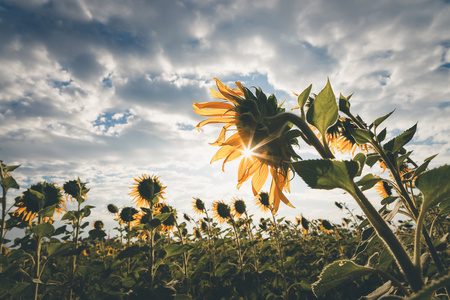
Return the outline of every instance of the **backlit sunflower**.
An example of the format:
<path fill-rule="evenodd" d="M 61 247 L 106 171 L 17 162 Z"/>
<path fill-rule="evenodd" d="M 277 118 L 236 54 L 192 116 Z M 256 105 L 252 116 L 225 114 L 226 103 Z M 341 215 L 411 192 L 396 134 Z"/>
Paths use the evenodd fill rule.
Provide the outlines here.
<path fill-rule="evenodd" d="M 228 102 L 215 102 L 193 103 L 194 111 L 199 115 L 211 117 L 197 124 L 197 129 L 207 124 L 220 123 L 224 124 L 218 138 L 212 145 L 221 146 L 210 162 L 223 159 L 223 170 L 225 163 L 242 157 L 238 171 L 238 189 L 248 179 L 252 178 L 252 189 L 255 196 L 257 195 L 270 175 L 272 177 L 269 200 L 276 212 L 281 201 L 288 205 L 293 207 L 282 191 L 290 191 L 290 174 L 291 162 L 300 158 L 293 149 L 293 145 L 298 145 L 297 138 L 301 133 L 297 130 L 291 130 L 292 124 L 273 120 L 274 117 L 284 112 L 284 108 L 280 108 L 274 95 L 267 96 L 257 87 L 254 95 L 248 88 L 242 86 L 240 82 L 236 82 L 238 89 L 231 89 L 215 78 L 218 91 L 210 89 L 213 97 L 227 101 Z M 234 132 L 230 137 L 226 137 L 229 130 Z"/>
<path fill-rule="evenodd" d="M 195 200 L 191 203 L 193 203 L 193 209 L 196 214 L 200 215 L 205 212 L 205 205 L 203 201 L 201 199 L 197 198 L 192 198 Z"/>
<path fill-rule="evenodd" d="M 230 206 L 222 201 L 215 201 L 213 204 L 213 217 L 221 224 L 228 221 L 232 217 L 231 214 L 231 210 Z"/>
<path fill-rule="evenodd" d="M 355 140 L 351 134 L 351 131 L 356 129 L 357 127 L 350 119 L 346 118 L 339 118 L 336 123 L 327 130 L 326 139 L 332 153 L 335 153 L 336 150 L 341 153 L 347 152 L 351 155 L 354 156 L 356 150 L 359 149 L 363 152 L 368 153 L 372 147 L 367 144 L 361 145 L 357 144 Z M 317 137 L 321 138 L 321 134 L 317 133 Z M 315 130 L 314 126 L 310 125 L 314 131 Z"/>
<path fill-rule="evenodd" d="M 243 215 L 245 214 L 246 210 L 246 205 L 243 199 L 233 198 L 233 200 L 231 206 L 231 212 L 234 217 L 238 219 Z"/>
<path fill-rule="evenodd" d="M 135 182 L 133 186 L 129 188 L 132 190 L 129 194 L 133 197 L 133 201 L 137 207 L 151 207 L 160 201 L 165 199 L 163 195 L 166 188 L 167 187 L 163 186 L 159 180 L 159 178 L 153 175 L 151 176 L 144 174 L 137 178 L 134 178 Z"/>
<path fill-rule="evenodd" d="M 65 210 L 65 203 L 61 194 L 61 190 L 54 184 L 44 182 L 33 185 L 19 197 L 16 198 L 15 206 L 18 207 L 13 214 L 16 217 L 20 218 L 24 221 L 28 221 L 31 227 L 32 221 L 36 218 L 41 210 L 54 206 L 55 211 L 59 214 Z M 46 216 L 41 218 L 40 222 L 53 222 L 54 218 L 53 216 L 50 217 Z"/>
<path fill-rule="evenodd" d="M 272 210 L 272 207 L 269 200 L 269 194 L 265 192 L 261 192 L 260 194 L 255 197 L 255 202 L 261 211 L 266 212 Z"/>
<path fill-rule="evenodd" d="M 380 180 L 380 181 L 376 183 L 375 188 L 376 191 L 383 199 L 388 197 L 391 196 L 392 196 L 392 187 L 386 182 L 382 180 Z"/>

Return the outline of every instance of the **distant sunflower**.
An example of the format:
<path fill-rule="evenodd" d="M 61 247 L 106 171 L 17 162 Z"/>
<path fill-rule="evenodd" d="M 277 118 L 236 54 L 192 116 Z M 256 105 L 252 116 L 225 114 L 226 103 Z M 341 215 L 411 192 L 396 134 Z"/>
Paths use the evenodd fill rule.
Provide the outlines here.
<path fill-rule="evenodd" d="M 234 198 L 231 205 L 231 212 L 233 216 L 239 219 L 241 216 L 245 214 L 246 210 L 246 205 L 244 200 L 238 198 Z"/>
<path fill-rule="evenodd" d="M 208 231 L 208 225 L 206 221 L 202 219 L 199 220 L 200 224 L 200 228 L 202 232 L 207 233 Z"/>
<path fill-rule="evenodd" d="M 132 207 L 123 207 L 119 215 L 119 222 L 121 225 L 125 224 L 129 224 L 129 226 L 133 227 L 137 225 L 138 221 L 137 217 L 139 212 L 138 210 Z"/>
<path fill-rule="evenodd" d="M 196 226 L 194 229 L 194 237 L 197 239 L 201 239 L 202 237 L 201 232 Z"/>
<path fill-rule="evenodd" d="M 159 210 L 159 213 L 163 214 L 166 213 L 170 213 L 169 217 L 166 220 L 162 221 L 162 230 L 165 232 L 172 232 L 174 229 L 175 224 L 176 226 L 176 210 L 174 210 L 171 206 L 167 205 L 163 205 Z"/>
<path fill-rule="evenodd" d="M 66 201 L 77 201 L 80 203 L 86 201 L 88 189 L 86 187 L 86 183 L 81 182 L 79 178 L 77 180 L 73 180 L 66 182 L 63 186 L 64 194 L 65 192 Z"/>
<path fill-rule="evenodd" d="M 133 197 L 133 201 L 137 207 L 152 207 L 156 203 L 160 201 L 165 199 L 163 195 L 166 188 L 167 187 L 163 186 L 159 180 L 159 178 L 153 175 L 151 176 L 144 174 L 137 178 L 134 178 L 135 182 L 133 186 L 129 188 L 132 190 L 129 194 Z"/>
<path fill-rule="evenodd" d="M 215 201 L 213 204 L 213 216 L 219 223 L 223 223 L 228 221 L 232 217 L 231 214 L 231 210 L 230 206 L 222 201 Z"/>
<path fill-rule="evenodd" d="M 14 211 L 13 215 L 25 221 L 28 221 L 31 227 L 32 222 L 38 215 L 41 210 L 54 206 L 55 211 L 59 214 L 65 210 L 65 203 L 62 197 L 61 190 L 54 184 L 44 182 L 33 185 L 24 192 L 21 196 L 16 198 L 16 202 L 15 204 L 18 208 Z M 43 217 L 40 222 L 48 222 L 52 223 L 54 219 L 53 215 L 52 217 Z"/>
<path fill-rule="evenodd" d="M 112 204 L 108 204 L 107 207 L 107 213 L 115 216 L 118 215 L 119 211 L 118 207 L 116 205 Z"/>
<path fill-rule="evenodd" d="M 266 192 L 261 192 L 260 194 L 255 197 L 255 202 L 256 204 L 262 212 L 272 211 L 272 206 L 270 203 L 269 198 L 269 194 Z"/>
<path fill-rule="evenodd" d="M 388 197 L 391 196 L 392 196 L 392 188 L 386 181 L 382 180 L 376 183 L 375 188 L 375 189 L 378 195 L 380 195 L 383 199 Z"/>
<path fill-rule="evenodd" d="M 200 215 L 205 212 L 205 205 L 203 201 L 199 198 L 192 198 L 194 199 L 192 203 L 193 203 L 193 209 L 196 214 Z"/>
<path fill-rule="evenodd" d="M 94 220 L 93 227 L 94 229 L 98 230 L 102 230 L 104 228 L 104 224 L 103 221 L 99 220 L 95 221 Z"/>
<path fill-rule="evenodd" d="M 273 122 L 271 118 L 283 113 L 285 109 L 280 107 L 274 95 L 267 96 L 257 87 L 255 95 L 247 88 L 242 86 L 240 82 L 236 82 L 237 89 L 230 89 L 218 79 L 214 79 L 219 91 L 211 90 L 213 97 L 227 101 L 228 102 L 215 102 L 193 103 L 194 112 L 200 115 L 210 117 L 197 125 L 197 129 L 205 125 L 213 123 L 223 123 L 224 125 L 217 140 L 211 144 L 221 147 L 213 157 L 211 163 L 217 160 L 224 159 L 222 169 L 224 169 L 225 163 L 242 157 L 238 170 L 238 189 L 246 181 L 252 177 L 252 190 L 255 196 L 257 195 L 270 175 L 272 179 L 269 198 L 274 210 L 277 211 L 281 200 L 289 206 L 293 207 L 282 191 L 290 192 L 291 162 L 300 158 L 293 149 L 293 145 L 298 145 L 296 138 L 297 131 L 291 131 L 292 126 L 285 123 Z M 232 130 L 237 131 L 226 139 L 227 132 Z"/>

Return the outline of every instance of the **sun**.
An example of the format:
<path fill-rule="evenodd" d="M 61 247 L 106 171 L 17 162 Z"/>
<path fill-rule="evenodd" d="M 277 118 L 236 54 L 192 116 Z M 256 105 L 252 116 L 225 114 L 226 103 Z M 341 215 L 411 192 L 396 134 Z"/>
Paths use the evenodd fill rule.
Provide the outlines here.
<path fill-rule="evenodd" d="M 255 155 L 256 154 L 252 151 L 253 150 L 249 148 L 245 148 L 242 150 L 242 154 L 245 158 L 249 158 Z"/>

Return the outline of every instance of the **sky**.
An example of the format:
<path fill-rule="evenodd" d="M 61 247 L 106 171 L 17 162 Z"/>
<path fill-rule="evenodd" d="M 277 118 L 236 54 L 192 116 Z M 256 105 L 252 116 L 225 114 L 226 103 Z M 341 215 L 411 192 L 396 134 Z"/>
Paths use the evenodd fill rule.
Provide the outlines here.
<path fill-rule="evenodd" d="M 95 206 L 88 221 L 103 220 L 113 236 L 114 218 L 106 214 L 106 204 L 113 203 L 119 207 L 133 206 L 129 193 L 135 177 L 145 174 L 158 176 L 166 189 L 167 202 L 179 211 L 193 215 L 192 197 L 200 197 L 210 209 L 213 201 L 222 200 L 229 204 L 234 196 L 245 199 L 249 211 L 255 218 L 266 217 L 254 205 L 250 182 L 237 189 L 237 163 L 228 163 L 222 173 L 222 162 L 209 163 L 218 147 L 209 145 L 219 134 L 221 125 L 208 125 L 197 131 L 194 127 L 204 118 L 193 113 L 192 102 L 214 101 L 208 89 L 215 87 L 214 77 L 233 87 L 236 80 L 249 87 L 260 86 L 266 94 L 274 93 L 288 111 L 297 105 L 294 93 L 299 93 L 312 83 L 314 93 L 318 93 L 330 79 L 335 94 L 352 95 L 352 110 L 368 123 L 394 110 L 394 114 L 385 122 L 389 139 L 418 123 L 418 130 L 407 150 L 413 150 L 412 159 L 419 163 L 433 154 L 439 154 L 430 164 L 431 168 L 449 163 L 450 154 L 450 2 L 441 0 L 366 1 L 362 0 L 325 1 L 259 0 L 188 0 L 184 1 L 160 0 L 139 1 L 81 0 L 54 1 L 44 0 L 0 0 L 0 159 L 7 165 L 21 165 L 12 174 L 20 185 L 20 190 L 8 192 L 8 206 L 32 184 L 42 181 L 60 184 L 78 177 L 90 187 L 86 204 Z M 334 206 L 335 201 L 345 202 L 350 208 L 359 211 L 350 196 L 339 190 L 328 191 L 312 190 L 297 176 L 291 184 L 292 190 L 287 196 L 296 209 L 281 205 L 277 215 L 292 220 L 301 213 L 308 219 L 326 218 L 336 222 L 347 215 Z M 297 153 L 304 158 L 317 158 L 316 154 L 302 143 Z M 372 191 L 367 192 L 377 208 L 381 199 Z"/>

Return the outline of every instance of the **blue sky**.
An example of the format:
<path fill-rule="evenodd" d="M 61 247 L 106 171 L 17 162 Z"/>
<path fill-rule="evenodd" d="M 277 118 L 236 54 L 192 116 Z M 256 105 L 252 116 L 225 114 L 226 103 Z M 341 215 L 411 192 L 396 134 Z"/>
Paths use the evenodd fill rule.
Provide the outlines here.
<path fill-rule="evenodd" d="M 386 122 L 389 132 L 400 133 L 418 122 L 418 131 L 410 147 L 416 162 L 439 152 L 430 167 L 448 163 L 450 155 L 449 121 L 450 105 L 450 7 L 448 1 L 435 0 L 419 1 L 285 1 L 268 0 L 251 1 L 237 0 L 143 1 L 75 0 L 59 1 L 37 0 L 1 0 L 0 5 L 0 157 L 6 164 L 21 164 L 14 174 L 22 189 L 8 197 L 8 203 L 33 183 L 45 180 L 60 184 L 77 177 L 89 182 L 88 204 L 97 206 L 89 220 L 102 219 L 110 229 L 114 224 L 113 218 L 105 215 L 106 205 L 131 206 L 129 188 L 140 174 L 156 174 L 167 188 L 167 202 L 182 212 L 192 214 L 191 197 L 201 197 L 209 206 L 216 200 L 231 201 L 233 196 L 245 199 L 251 213 L 261 216 L 254 205 L 249 182 L 237 190 L 237 165 L 230 162 L 222 173 L 220 162 L 209 163 L 217 148 L 207 144 L 216 140 L 221 126 L 205 126 L 200 133 L 193 128 L 203 118 L 194 114 L 191 103 L 214 100 L 209 93 L 215 77 L 227 83 L 241 81 L 248 86 L 260 86 L 267 94 L 274 93 L 288 110 L 297 104 L 293 92 L 300 92 L 310 84 L 317 94 L 329 78 L 336 94 L 352 95 L 352 109 L 368 122 L 395 109 L 395 114 Z M 329 218 L 336 222 L 346 215 L 335 208 L 334 201 L 342 201 L 355 208 L 352 200 L 341 191 L 311 191 L 299 178 L 295 178 L 289 199 L 296 209 L 282 206 L 278 214 L 292 219 L 301 213 L 308 218 Z M 298 154 L 305 157 L 315 157 L 303 144 Z M 380 199 L 370 191 L 371 200 L 378 206 Z"/>

